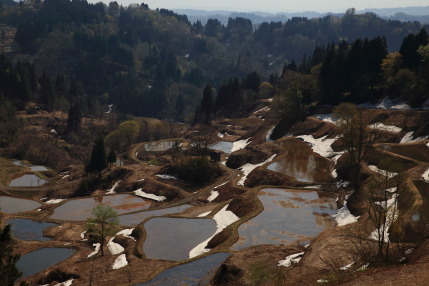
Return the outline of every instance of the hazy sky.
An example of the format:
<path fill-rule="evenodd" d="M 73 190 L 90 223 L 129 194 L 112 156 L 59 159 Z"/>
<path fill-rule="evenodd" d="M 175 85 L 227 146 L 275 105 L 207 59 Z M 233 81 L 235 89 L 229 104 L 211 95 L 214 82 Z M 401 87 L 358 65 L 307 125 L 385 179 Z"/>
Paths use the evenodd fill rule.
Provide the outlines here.
<path fill-rule="evenodd" d="M 116 0 L 119 4 L 127 5 L 131 3 L 147 3 L 151 9 L 161 8 L 174 9 L 195 9 L 214 10 L 253 11 L 276 12 L 298 12 L 306 11 L 329 12 L 343 12 L 348 8 L 355 8 L 359 10 L 367 8 L 391 8 L 417 6 L 429 6 L 429 0 L 343 0 L 250 0 L 212 0 L 208 1 L 200 0 L 145 0 L 141 1 L 129 0 Z M 105 2 L 111 2 L 108 0 L 102 0 Z M 99 2 L 93 0 L 89 2 Z"/>

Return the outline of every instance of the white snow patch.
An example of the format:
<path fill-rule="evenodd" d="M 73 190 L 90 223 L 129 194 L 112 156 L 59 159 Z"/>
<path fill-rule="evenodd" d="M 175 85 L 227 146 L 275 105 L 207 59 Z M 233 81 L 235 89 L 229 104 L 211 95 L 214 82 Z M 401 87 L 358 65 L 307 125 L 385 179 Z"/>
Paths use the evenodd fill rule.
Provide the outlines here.
<path fill-rule="evenodd" d="M 110 114 L 112 112 L 113 104 L 109 104 L 111 105 L 108 105 L 108 111 L 104 112 L 107 114 Z"/>
<path fill-rule="evenodd" d="M 86 241 L 88 239 L 85 239 L 85 235 L 87 231 L 85 231 L 87 230 L 83 231 L 80 235 L 82 241 Z"/>
<path fill-rule="evenodd" d="M 329 283 L 329 280 L 324 279 L 321 279 L 317 280 L 317 283 Z"/>
<path fill-rule="evenodd" d="M 211 211 L 207 212 L 206 212 L 199 215 L 196 217 L 204 217 L 208 216 L 211 212 Z"/>
<path fill-rule="evenodd" d="M 254 114 L 259 114 L 257 113 L 269 111 L 271 110 L 271 108 L 267 106 L 265 107 L 264 107 L 254 112 Z"/>
<path fill-rule="evenodd" d="M 247 145 L 251 143 L 250 139 L 252 138 L 249 138 L 247 139 L 236 141 L 234 142 L 231 150 L 231 153 L 238 150 L 244 149 Z"/>
<path fill-rule="evenodd" d="M 68 280 L 64 282 L 55 284 L 54 286 L 68 286 L 72 285 L 74 279 L 69 279 L 71 280 Z"/>
<path fill-rule="evenodd" d="M 429 136 L 425 136 L 419 137 L 414 139 L 414 131 L 409 131 L 411 132 L 406 133 L 403 137 L 400 142 L 400 144 L 407 143 L 415 142 L 420 141 L 422 141 L 428 138 L 429 138 Z"/>
<path fill-rule="evenodd" d="M 333 114 L 316 114 L 312 116 L 320 120 L 331 123 L 335 124 L 339 119 L 340 118 L 335 118 Z"/>
<path fill-rule="evenodd" d="M 357 270 L 359 271 L 363 271 L 368 269 L 369 265 L 369 263 L 368 263 L 364 265 Z"/>
<path fill-rule="evenodd" d="M 135 241 L 137 240 L 133 237 L 131 235 L 134 229 L 135 228 L 130 228 L 132 229 L 126 229 L 122 230 L 115 234 L 117 235 L 121 235 L 125 237 L 129 238 Z"/>
<path fill-rule="evenodd" d="M 382 234 L 383 236 L 384 242 L 389 242 L 389 232 L 388 232 L 391 225 L 396 219 L 398 215 L 397 202 L 397 196 L 399 195 L 394 194 L 392 198 L 386 201 L 380 202 L 376 202 L 376 204 L 381 206 L 382 207 L 386 210 L 386 215 L 385 224 L 381 226 L 377 231 L 377 229 L 372 232 L 369 237 L 370 239 L 379 240 L 379 235 Z"/>
<path fill-rule="evenodd" d="M 52 199 L 45 202 L 47 204 L 57 204 L 61 202 L 65 201 L 65 199 Z"/>
<path fill-rule="evenodd" d="M 372 171 L 387 177 L 389 178 L 393 178 L 394 176 L 398 175 L 398 173 L 390 172 L 386 170 L 380 169 L 376 166 L 374 165 L 370 165 L 368 166 L 371 171 L 372 169 Z"/>
<path fill-rule="evenodd" d="M 224 138 L 225 135 L 221 133 L 217 133 L 217 136 L 220 138 Z"/>
<path fill-rule="evenodd" d="M 211 193 L 211 194 L 208 198 L 207 200 L 210 202 L 211 202 L 216 199 L 219 195 L 219 192 L 217 191 L 212 190 Z"/>
<path fill-rule="evenodd" d="M 377 108 L 384 109 L 392 109 L 407 110 L 411 109 L 409 105 L 403 102 L 398 102 L 396 103 L 386 97 L 380 103 L 376 105 Z"/>
<path fill-rule="evenodd" d="M 86 257 L 89 258 L 93 256 L 98 253 L 99 250 L 101 245 L 100 243 L 96 243 L 92 245 L 95 247 L 95 250 Z"/>
<path fill-rule="evenodd" d="M 338 225 L 338 226 L 342 226 L 350 224 L 357 222 L 357 221 L 359 217 L 357 217 L 351 214 L 346 204 L 342 208 L 338 209 L 336 214 L 334 215 L 333 216 Z"/>
<path fill-rule="evenodd" d="M 228 226 L 233 223 L 239 220 L 239 216 L 238 218 L 232 211 L 227 210 L 229 204 L 225 206 L 219 211 L 219 212 L 215 214 L 213 218 L 217 224 L 217 228 L 215 233 L 210 237 L 209 238 L 198 245 L 189 252 L 189 258 L 192 258 L 200 255 L 209 251 L 211 250 L 206 248 L 207 244 L 215 235 L 219 233 Z"/>
<path fill-rule="evenodd" d="M 316 139 L 311 135 L 301 135 L 296 137 L 302 139 L 311 146 L 314 152 L 319 154 L 324 157 L 330 157 L 334 155 L 335 154 L 331 146 L 338 138 L 339 137 L 331 138 L 327 138 L 327 135 L 323 137 Z"/>
<path fill-rule="evenodd" d="M 314 185 L 312 186 L 307 186 L 303 188 L 305 189 L 319 189 L 323 186 L 321 185 Z"/>
<path fill-rule="evenodd" d="M 51 129 L 50 132 L 56 135 L 58 134 L 56 130 L 55 129 Z"/>
<path fill-rule="evenodd" d="M 340 268 L 340 270 L 347 270 L 351 268 L 354 264 L 356 262 L 353 262 L 349 264 Z"/>
<path fill-rule="evenodd" d="M 154 175 L 162 179 L 171 180 L 178 180 L 178 178 L 174 176 L 165 174 L 156 174 L 158 175 Z"/>
<path fill-rule="evenodd" d="M 248 163 L 239 168 L 244 174 L 242 178 L 239 180 L 238 185 L 244 186 L 244 183 L 250 173 L 251 172 L 256 168 L 272 161 L 276 155 L 275 153 L 274 155 L 273 155 L 265 161 L 261 163 L 257 164 L 252 164 Z"/>
<path fill-rule="evenodd" d="M 122 181 L 121 180 L 117 181 L 109 190 L 107 190 L 106 194 L 114 194 L 117 192 L 113 191 L 118 187 L 120 182 Z"/>
<path fill-rule="evenodd" d="M 266 142 L 271 142 L 274 140 L 270 139 L 270 138 L 274 130 L 275 126 L 273 127 L 267 132 L 266 137 Z"/>
<path fill-rule="evenodd" d="M 64 179 L 68 177 L 69 177 L 69 175 L 65 175 L 60 179 Z"/>
<path fill-rule="evenodd" d="M 424 179 L 427 183 L 429 180 L 429 169 L 427 169 L 422 175 L 423 181 Z"/>
<path fill-rule="evenodd" d="M 120 253 L 124 251 L 125 250 L 120 244 L 113 242 L 113 241 L 115 237 L 112 237 L 109 241 L 107 245 L 112 255 L 115 255 Z"/>
<path fill-rule="evenodd" d="M 128 266 L 128 261 L 126 260 L 126 256 L 127 255 L 123 254 L 119 256 L 118 256 L 115 261 L 113 265 L 112 264 L 112 269 L 118 269 L 126 266 L 127 264 Z"/>
<path fill-rule="evenodd" d="M 150 199 L 157 201 L 163 201 L 167 199 L 165 196 L 158 196 L 153 194 L 145 193 L 146 192 L 142 191 L 142 188 L 139 189 L 134 191 L 134 194 L 138 196 Z"/>
<path fill-rule="evenodd" d="M 300 252 L 300 253 L 293 254 L 286 257 L 285 259 L 278 262 L 278 266 L 281 266 L 288 267 L 292 265 L 292 263 L 298 263 L 301 259 L 304 254 L 304 252 Z"/>
<path fill-rule="evenodd" d="M 385 189 L 386 192 L 393 193 L 397 191 L 397 187 L 392 187 L 394 188 Z"/>
<path fill-rule="evenodd" d="M 405 255 L 410 255 L 414 250 L 414 248 L 411 248 L 405 251 Z"/>
<path fill-rule="evenodd" d="M 382 123 L 378 122 L 367 126 L 372 129 L 376 129 L 382 131 L 386 131 L 396 133 L 398 133 L 402 131 L 402 128 L 396 126 L 390 125 L 386 125 Z"/>

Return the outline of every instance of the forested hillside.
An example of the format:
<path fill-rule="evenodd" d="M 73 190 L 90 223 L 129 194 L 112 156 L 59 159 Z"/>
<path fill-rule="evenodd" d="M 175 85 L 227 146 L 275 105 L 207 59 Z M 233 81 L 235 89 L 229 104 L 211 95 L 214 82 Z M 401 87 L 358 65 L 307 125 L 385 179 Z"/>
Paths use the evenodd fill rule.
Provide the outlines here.
<path fill-rule="evenodd" d="M 48 110 L 68 110 L 74 105 L 83 112 L 95 106 L 113 104 L 121 112 L 136 115 L 192 121 L 194 112 L 202 96 L 205 84 L 210 84 L 220 96 L 215 105 L 216 113 L 229 108 L 235 111 L 238 104 L 243 111 L 259 96 L 248 92 L 238 100 L 232 105 L 222 100 L 227 92 L 235 94 L 234 86 L 257 93 L 260 86 L 255 85 L 267 80 L 273 85 L 286 66 L 295 67 L 304 74 L 310 74 L 310 67 L 321 63 L 325 60 L 339 62 L 349 48 L 351 55 L 364 46 L 363 53 L 369 73 L 378 78 L 381 60 L 390 52 L 399 51 L 403 38 L 410 33 L 418 33 L 422 27 L 419 23 L 384 20 L 371 13 L 358 15 L 350 8 L 342 18 L 332 15 L 314 19 L 293 18 L 284 22 L 263 23 L 256 26 L 248 19 L 238 17 L 229 19 L 225 26 L 218 19 L 210 19 L 204 27 L 200 22 L 190 23 L 186 15 L 180 15 L 168 10 L 152 10 L 145 4 L 123 7 L 114 2 L 107 5 L 101 3 L 90 4 L 85 1 L 47 0 L 22 2 L 17 5 L 3 5 L 0 16 L 2 48 L 13 39 L 9 49 L 1 48 L 6 53 L 2 58 L 2 72 L 6 71 L 9 78 L 3 88 L 2 94 L 14 103 L 15 108 L 22 109 L 26 101 L 37 101 Z M 347 92 L 347 88 L 339 86 L 333 87 L 328 82 L 339 78 L 325 76 L 331 74 L 348 77 L 344 83 L 359 87 L 363 79 L 354 78 L 363 68 L 353 65 L 363 63 L 351 56 L 339 65 L 326 62 L 321 69 L 321 92 L 338 94 Z M 378 52 L 370 58 L 364 56 L 375 48 L 372 44 L 380 46 Z M 251 88 L 247 82 L 251 81 L 255 80 Z M 340 49 L 335 48 L 340 42 Z M 379 40 L 364 40 L 375 38 Z"/>

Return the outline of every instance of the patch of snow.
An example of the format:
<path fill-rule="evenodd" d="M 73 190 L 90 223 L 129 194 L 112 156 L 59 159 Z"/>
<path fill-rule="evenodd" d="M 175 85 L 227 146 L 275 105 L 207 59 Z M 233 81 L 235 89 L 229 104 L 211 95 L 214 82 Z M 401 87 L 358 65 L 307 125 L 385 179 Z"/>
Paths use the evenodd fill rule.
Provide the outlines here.
<path fill-rule="evenodd" d="M 142 178 L 144 179 L 137 180 L 140 182 L 144 181 L 146 179 Z"/>
<path fill-rule="evenodd" d="M 427 169 L 422 175 L 423 181 L 424 179 L 427 183 L 429 180 L 429 169 Z"/>
<path fill-rule="evenodd" d="M 65 199 L 52 199 L 45 202 L 47 204 L 57 204 L 61 202 L 65 201 Z"/>
<path fill-rule="evenodd" d="M 363 271 L 368 269 L 369 265 L 369 263 L 368 263 L 364 265 L 357 270 L 358 271 Z"/>
<path fill-rule="evenodd" d="M 402 128 L 391 125 L 386 125 L 382 123 L 378 122 L 370 125 L 368 127 L 372 129 L 376 129 L 382 131 L 386 131 L 396 133 L 398 133 L 402 131 Z"/>
<path fill-rule="evenodd" d="M 150 199 L 157 201 L 163 201 L 167 199 L 165 196 L 159 196 L 152 194 L 146 193 L 142 191 L 142 188 L 139 189 L 134 191 L 134 194 L 138 196 Z"/>
<path fill-rule="evenodd" d="M 68 286 L 72 285 L 74 279 L 69 279 L 71 280 L 68 280 L 64 282 L 55 284 L 54 286 Z"/>
<path fill-rule="evenodd" d="M 314 152 L 319 154 L 324 157 L 330 157 L 334 155 L 335 154 L 331 146 L 338 138 L 337 137 L 333 138 L 327 138 L 327 135 L 323 137 L 316 139 L 311 135 L 301 135 L 296 137 L 302 139 L 311 146 Z"/>
<path fill-rule="evenodd" d="M 135 155 L 137 157 L 139 152 L 136 152 Z"/>
<path fill-rule="evenodd" d="M 398 102 L 396 103 L 386 97 L 380 103 L 376 105 L 377 108 L 384 109 L 392 109 L 407 110 L 411 109 L 409 105 L 403 102 Z"/>
<path fill-rule="evenodd" d="M 351 268 L 354 264 L 356 262 L 353 262 L 345 266 L 340 268 L 340 270 L 347 270 Z"/>
<path fill-rule="evenodd" d="M 389 177 L 387 178 L 392 178 L 397 175 L 398 175 L 398 173 L 390 172 L 389 171 L 380 169 L 374 165 L 369 165 L 368 168 L 374 172 L 375 172 L 384 176 Z"/>
<path fill-rule="evenodd" d="M 271 108 L 267 106 L 265 107 L 264 107 L 254 112 L 254 114 L 257 114 L 261 112 L 270 111 L 271 109 Z"/>
<path fill-rule="evenodd" d="M 272 102 L 273 100 L 273 98 L 270 98 L 265 100 L 268 102 Z"/>
<path fill-rule="evenodd" d="M 357 222 L 357 221 L 359 217 L 357 217 L 351 214 L 346 204 L 342 208 L 338 209 L 336 214 L 334 215 L 333 216 L 338 225 L 338 226 L 342 226 L 350 224 Z"/>
<path fill-rule="evenodd" d="M 127 264 L 128 266 L 128 261 L 126 260 L 126 256 L 127 255 L 123 254 L 119 256 L 118 256 L 115 261 L 113 265 L 112 264 L 112 269 L 118 269 L 126 266 Z"/>
<path fill-rule="evenodd" d="M 250 138 L 246 139 L 237 141 L 234 142 L 231 150 L 231 153 L 245 148 L 247 145 L 251 143 L 250 139 L 252 138 Z"/>
<path fill-rule="evenodd" d="M 126 229 L 122 230 L 115 234 L 117 235 L 121 235 L 125 237 L 129 238 L 135 241 L 137 240 L 133 237 L 131 235 L 134 229 L 135 228 L 130 228 L 132 229 Z"/>
<path fill-rule="evenodd" d="M 405 251 L 405 255 L 410 255 L 414 250 L 414 248 L 411 248 Z"/>
<path fill-rule="evenodd" d="M 109 250 L 113 256 L 114 255 L 121 253 L 125 250 L 120 244 L 113 242 L 113 241 L 115 237 L 112 237 L 109 241 L 107 245 Z"/>
<path fill-rule="evenodd" d="M 319 189 L 323 186 L 321 185 L 315 185 L 313 186 L 307 186 L 303 188 L 305 189 Z"/>
<path fill-rule="evenodd" d="M 211 212 L 211 211 L 207 212 L 206 212 L 199 215 L 196 217 L 204 217 L 208 216 Z"/>
<path fill-rule="evenodd" d="M 207 201 L 208 199 L 208 202 L 212 202 L 214 200 L 219 196 L 219 192 L 217 191 L 212 190 L 211 193 L 212 194 L 208 197 Z"/>
<path fill-rule="evenodd" d="M 386 215 L 385 222 L 380 228 L 375 230 L 370 234 L 369 238 L 375 240 L 379 241 L 379 235 L 383 235 L 384 242 L 389 242 L 389 232 L 388 232 L 391 225 L 396 219 L 398 217 L 397 198 L 398 195 L 394 194 L 392 198 L 386 201 L 380 202 L 376 202 L 376 204 L 381 206 L 382 207 L 386 210 Z"/>
<path fill-rule="evenodd" d="M 320 120 L 331 123 L 335 124 L 339 119 L 334 117 L 333 114 L 316 114 L 312 116 Z"/>
<path fill-rule="evenodd" d="M 122 181 L 120 180 L 118 181 L 113 185 L 111 189 L 107 190 L 106 194 L 114 194 L 117 192 L 113 191 L 118 187 L 120 182 Z"/>
<path fill-rule="evenodd" d="M 50 132 L 53 134 L 58 135 L 57 131 L 55 129 L 51 129 Z"/>
<path fill-rule="evenodd" d="M 178 178 L 174 176 L 165 174 L 156 174 L 158 175 L 154 175 L 162 179 L 171 180 L 178 180 Z"/>
<path fill-rule="evenodd" d="M 267 132 L 266 137 L 266 142 L 273 142 L 272 138 L 271 140 L 270 138 L 274 130 L 275 126 L 273 127 Z"/>
<path fill-rule="evenodd" d="M 397 191 L 397 187 L 392 187 L 394 188 L 385 189 L 386 192 L 393 193 Z"/>
<path fill-rule="evenodd" d="M 292 263 L 298 263 L 301 259 L 304 254 L 304 252 L 300 252 L 300 253 L 293 254 L 286 257 L 285 259 L 278 262 L 278 266 L 281 266 L 288 267 L 292 265 Z"/>
<path fill-rule="evenodd" d="M 244 186 L 244 183 L 250 173 L 251 172 L 256 168 L 272 161 L 276 155 L 275 153 L 274 155 L 273 155 L 265 161 L 261 163 L 257 164 L 252 164 L 248 163 L 239 168 L 244 174 L 237 184 L 243 186 Z"/>
<path fill-rule="evenodd" d="M 100 243 L 96 243 L 92 245 L 95 247 L 95 250 L 86 257 L 89 258 L 93 256 L 98 253 L 98 252 L 100 249 L 101 244 Z"/>
<path fill-rule="evenodd" d="M 69 175 L 65 175 L 60 179 L 64 179 L 68 177 L 69 177 Z"/>
<path fill-rule="evenodd" d="M 322 279 L 320 279 L 316 281 L 318 282 L 316 283 L 329 283 L 329 280 Z"/>
<path fill-rule="evenodd" d="M 414 139 L 413 134 L 414 136 L 414 131 L 409 131 L 411 132 L 406 133 L 403 137 L 400 142 L 400 144 L 406 143 L 410 143 L 420 141 L 422 141 L 428 138 L 429 138 L 429 136 L 425 136 L 419 137 Z"/>
<path fill-rule="evenodd" d="M 189 252 L 189 258 L 192 258 L 200 255 L 209 251 L 211 250 L 206 248 L 207 244 L 213 237 L 231 224 L 239 220 L 239 216 L 238 218 L 232 211 L 227 210 L 229 204 L 225 206 L 219 211 L 219 212 L 214 215 L 213 219 L 215 220 L 217 227 L 216 232 L 210 237 L 209 238 L 198 245 Z"/>
<path fill-rule="evenodd" d="M 85 231 L 87 230 L 83 231 L 80 235 L 82 241 L 84 241 L 85 240 L 86 242 L 85 235 L 87 231 Z"/>
<path fill-rule="evenodd" d="M 220 138 L 224 138 L 225 135 L 221 133 L 217 133 L 217 136 Z"/>
<path fill-rule="evenodd" d="M 107 114 L 110 114 L 112 112 L 113 104 L 109 104 L 111 105 L 108 105 L 108 111 L 104 112 Z"/>

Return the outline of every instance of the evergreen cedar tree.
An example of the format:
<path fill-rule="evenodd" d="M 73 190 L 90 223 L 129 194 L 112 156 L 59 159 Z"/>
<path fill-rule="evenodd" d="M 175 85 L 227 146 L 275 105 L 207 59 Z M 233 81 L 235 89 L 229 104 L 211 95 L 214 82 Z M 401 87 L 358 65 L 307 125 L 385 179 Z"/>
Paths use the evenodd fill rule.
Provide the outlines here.
<path fill-rule="evenodd" d="M 17 269 L 16 265 L 21 255 L 14 255 L 13 250 L 11 232 L 11 225 L 7 224 L 1 231 L 0 236 L 0 285 L 9 286 L 14 285 L 14 282 L 23 274 Z"/>
<path fill-rule="evenodd" d="M 86 172 L 91 173 L 97 173 L 99 176 L 103 170 L 107 168 L 106 152 L 105 149 L 104 142 L 104 138 L 101 138 L 96 141 L 94 146 L 92 152 L 89 164 L 85 167 Z"/>

